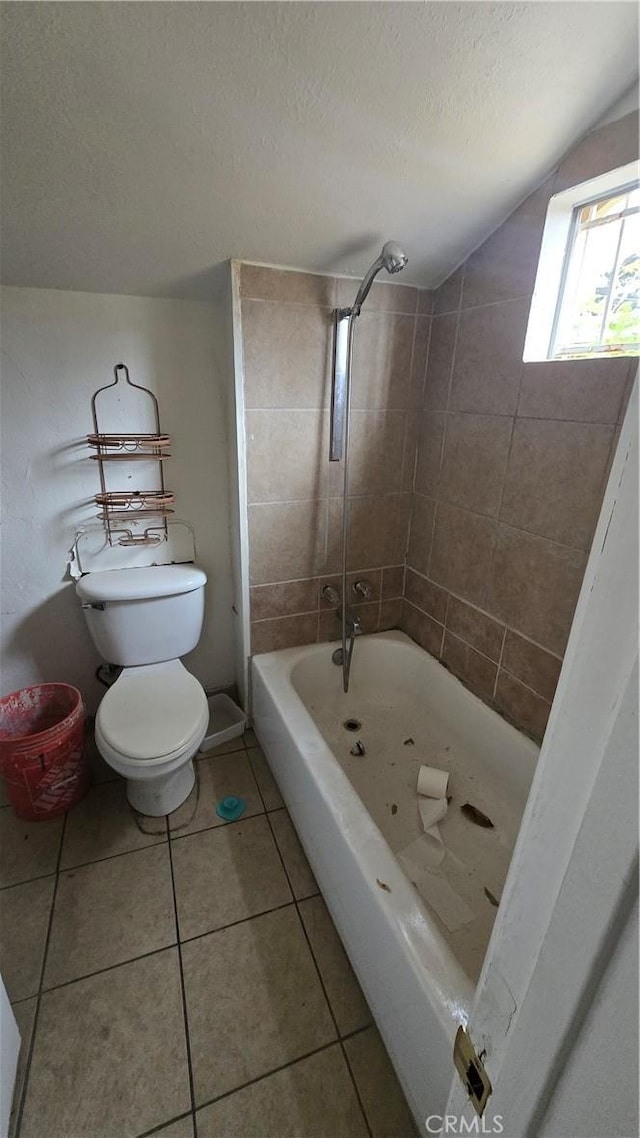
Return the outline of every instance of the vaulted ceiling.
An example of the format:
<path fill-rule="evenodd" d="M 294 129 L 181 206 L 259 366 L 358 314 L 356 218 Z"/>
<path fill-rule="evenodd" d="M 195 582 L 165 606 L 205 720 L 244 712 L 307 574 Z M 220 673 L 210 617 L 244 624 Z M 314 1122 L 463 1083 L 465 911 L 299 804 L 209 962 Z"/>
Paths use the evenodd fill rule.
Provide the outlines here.
<path fill-rule="evenodd" d="M 402 281 L 434 286 L 493 229 L 634 81 L 637 65 L 637 7 L 627 2 L 491 3 L 22 3 L 3 3 L 2 131 L 3 279 L 9 284 L 163 296 L 207 297 L 215 287 L 219 263 L 232 256 L 318 271 L 362 274 L 384 239 L 397 239 L 411 258 Z"/>

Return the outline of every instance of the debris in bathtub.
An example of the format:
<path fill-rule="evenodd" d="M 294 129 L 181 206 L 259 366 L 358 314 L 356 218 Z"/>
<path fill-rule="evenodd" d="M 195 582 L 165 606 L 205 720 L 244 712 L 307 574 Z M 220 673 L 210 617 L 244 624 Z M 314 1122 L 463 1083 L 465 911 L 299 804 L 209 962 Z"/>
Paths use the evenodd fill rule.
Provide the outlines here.
<path fill-rule="evenodd" d="M 362 741 L 358 740 L 350 750 L 350 754 L 354 756 L 364 756 L 366 752 L 365 747 Z"/>
<path fill-rule="evenodd" d="M 484 890 L 485 895 L 489 901 L 494 907 L 498 907 L 500 902 L 491 892 L 485 885 Z"/>
<path fill-rule="evenodd" d="M 391 889 L 389 885 L 385 882 L 381 881 L 380 879 L 376 878 L 376 882 L 379 887 L 383 890 L 390 893 Z"/>
<path fill-rule="evenodd" d="M 494 828 L 493 822 L 482 812 L 476 807 L 470 803 L 466 803 L 459 808 L 464 816 L 470 821 L 483 828 Z"/>
<path fill-rule="evenodd" d="M 405 740 L 404 741 L 403 745 L 406 746 L 411 746 L 415 745 L 414 739 L 410 737 Z"/>
<path fill-rule="evenodd" d="M 393 803 L 392 805 L 391 803 L 391 814 L 393 815 L 397 814 L 398 808 L 397 804 Z"/>

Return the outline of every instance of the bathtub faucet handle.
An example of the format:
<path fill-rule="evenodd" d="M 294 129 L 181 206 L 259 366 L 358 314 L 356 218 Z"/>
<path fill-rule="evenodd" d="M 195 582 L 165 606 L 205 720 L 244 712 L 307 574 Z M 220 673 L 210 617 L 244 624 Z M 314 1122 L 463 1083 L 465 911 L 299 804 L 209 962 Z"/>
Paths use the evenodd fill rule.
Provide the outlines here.
<path fill-rule="evenodd" d="M 365 579 L 358 579 L 353 583 L 352 588 L 355 595 L 366 600 L 370 599 L 373 593 L 373 588 L 370 582 Z"/>
<path fill-rule="evenodd" d="M 340 603 L 340 597 L 338 592 L 332 585 L 328 584 L 321 589 L 323 598 L 328 601 L 331 605 L 336 606 Z"/>

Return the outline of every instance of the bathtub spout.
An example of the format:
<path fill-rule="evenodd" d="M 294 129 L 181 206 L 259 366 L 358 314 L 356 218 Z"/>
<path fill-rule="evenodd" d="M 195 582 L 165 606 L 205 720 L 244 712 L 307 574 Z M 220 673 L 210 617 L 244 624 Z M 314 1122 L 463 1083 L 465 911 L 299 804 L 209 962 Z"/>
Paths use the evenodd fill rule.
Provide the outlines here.
<path fill-rule="evenodd" d="M 347 634 L 350 639 L 352 639 L 363 631 L 359 617 L 353 611 L 349 605 L 345 605 L 345 621 Z M 341 606 L 337 611 L 337 617 L 338 621 L 342 622 L 343 616 L 343 611 Z"/>

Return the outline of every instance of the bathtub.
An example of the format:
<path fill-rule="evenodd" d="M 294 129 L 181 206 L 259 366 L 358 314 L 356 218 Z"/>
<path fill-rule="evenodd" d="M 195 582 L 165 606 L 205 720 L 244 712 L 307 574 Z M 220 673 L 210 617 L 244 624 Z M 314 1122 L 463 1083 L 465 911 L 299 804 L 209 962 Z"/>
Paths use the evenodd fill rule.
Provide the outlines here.
<path fill-rule="evenodd" d="M 383 1037 L 421 1133 L 427 1116 L 443 1112 L 453 1074 L 452 1045 L 458 1025 L 466 1023 L 538 756 L 538 748 L 473 695 L 441 665 L 400 631 L 360 637 L 355 645 L 349 694 L 342 692 L 342 670 L 331 662 L 334 645 L 320 644 L 255 656 L 252 662 L 252 706 L 254 726 L 335 923 Z M 416 778 L 421 762 L 449 770 L 452 801 L 440 828 L 447 856 L 433 874 L 443 877 L 468 909 L 465 925 L 451 932 L 408 878 L 396 856 L 422 833 L 417 805 Z M 479 827 L 459 808 L 469 802 L 490 819 L 494 828 Z M 364 755 L 350 754 L 357 741 L 363 743 Z"/>

